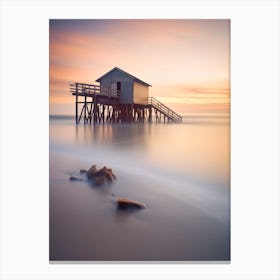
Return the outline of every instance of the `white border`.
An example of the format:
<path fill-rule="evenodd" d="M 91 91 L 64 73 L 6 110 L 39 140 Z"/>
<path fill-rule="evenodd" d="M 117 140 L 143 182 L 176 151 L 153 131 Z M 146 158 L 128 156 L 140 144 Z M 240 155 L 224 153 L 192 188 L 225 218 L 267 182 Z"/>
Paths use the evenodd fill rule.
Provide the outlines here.
<path fill-rule="evenodd" d="M 279 279 L 279 174 L 279 1 L 122 1 L 8 1 L 1 1 L 1 194 L 1 279 L 181 279 Z M 148 18 L 230 18 L 232 31 L 231 67 L 232 89 L 232 229 L 232 264 L 219 264 L 125 265 L 71 265 L 54 265 L 48 263 L 48 18 L 114 18 L 116 17 L 127 18 L 143 17 Z"/>

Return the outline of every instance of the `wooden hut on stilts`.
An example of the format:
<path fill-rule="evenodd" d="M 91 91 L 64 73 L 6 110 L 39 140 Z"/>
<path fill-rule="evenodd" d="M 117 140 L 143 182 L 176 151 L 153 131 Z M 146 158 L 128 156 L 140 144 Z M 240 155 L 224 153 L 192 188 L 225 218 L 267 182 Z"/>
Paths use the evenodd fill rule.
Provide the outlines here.
<path fill-rule="evenodd" d="M 76 121 L 77 125 L 83 119 L 84 123 L 119 122 L 124 123 L 128 122 L 135 123 L 152 122 L 153 114 L 156 122 L 182 122 L 182 117 L 153 97 L 149 97 L 149 88 L 151 85 L 128 73 L 117 67 L 115 67 L 95 81 L 99 83 L 99 85 L 80 83 L 74 83 L 70 84 L 70 93 L 76 97 L 75 103 Z"/>

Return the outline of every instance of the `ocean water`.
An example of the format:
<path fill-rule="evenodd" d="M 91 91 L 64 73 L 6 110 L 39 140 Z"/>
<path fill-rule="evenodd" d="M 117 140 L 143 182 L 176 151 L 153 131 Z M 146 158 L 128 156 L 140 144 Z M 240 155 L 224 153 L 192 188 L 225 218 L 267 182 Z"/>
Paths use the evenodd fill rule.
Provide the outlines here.
<path fill-rule="evenodd" d="M 230 119 L 228 115 L 215 115 L 184 115 L 182 124 L 118 124 L 76 125 L 73 117 L 50 117 L 50 242 L 50 261 L 230 261 Z M 99 168 L 106 166 L 112 168 L 118 179 L 112 184 L 99 187 L 90 185 L 87 181 L 70 181 L 69 176 L 79 176 L 79 169 L 87 169 L 94 164 Z M 147 209 L 131 212 L 117 210 L 116 201 L 117 197 L 124 197 L 145 203 Z"/>

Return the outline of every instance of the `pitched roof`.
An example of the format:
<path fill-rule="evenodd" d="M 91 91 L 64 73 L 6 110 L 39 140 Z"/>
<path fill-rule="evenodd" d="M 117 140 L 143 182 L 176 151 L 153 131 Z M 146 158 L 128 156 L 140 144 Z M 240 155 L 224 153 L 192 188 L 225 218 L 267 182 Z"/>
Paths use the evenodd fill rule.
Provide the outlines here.
<path fill-rule="evenodd" d="M 130 78 L 138 82 L 139 83 L 140 83 L 147 86 L 151 86 L 151 85 L 147 83 L 132 75 L 117 67 L 115 67 L 108 72 L 103 75 L 96 80 L 96 82 L 100 82 L 100 80 L 104 77 L 108 75 L 112 72 L 116 70 L 119 71 Z"/>

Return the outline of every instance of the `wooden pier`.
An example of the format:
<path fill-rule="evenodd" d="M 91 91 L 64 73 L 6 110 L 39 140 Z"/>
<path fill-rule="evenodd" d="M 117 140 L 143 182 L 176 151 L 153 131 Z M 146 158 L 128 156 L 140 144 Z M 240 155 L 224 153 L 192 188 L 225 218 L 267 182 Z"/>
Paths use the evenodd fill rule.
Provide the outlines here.
<path fill-rule="evenodd" d="M 102 123 L 106 122 L 113 123 L 143 123 L 146 121 L 151 123 L 153 119 L 157 122 L 173 122 L 178 123 L 182 122 L 182 117 L 153 97 L 148 97 L 146 104 L 124 104 L 120 103 L 120 99 L 121 91 L 117 89 L 107 88 L 97 85 L 82 83 L 74 83 L 70 85 L 70 91 L 72 95 L 76 97 L 75 105 L 76 121 L 77 125 L 82 119 L 84 123 Z M 152 117 L 154 112 L 154 118 Z"/>

